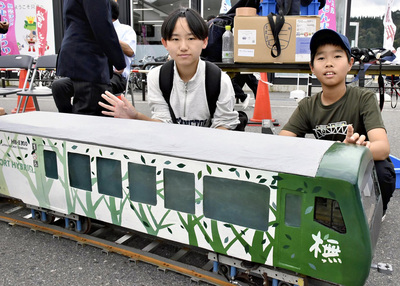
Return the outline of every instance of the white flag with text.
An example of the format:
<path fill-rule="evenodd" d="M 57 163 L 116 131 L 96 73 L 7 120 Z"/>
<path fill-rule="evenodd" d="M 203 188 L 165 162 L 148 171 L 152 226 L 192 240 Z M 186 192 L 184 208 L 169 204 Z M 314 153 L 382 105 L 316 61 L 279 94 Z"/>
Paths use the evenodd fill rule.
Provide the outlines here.
<path fill-rule="evenodd" d="M 384 35 L 383 48 L 392 51 L 396 50 L 395 49 L 393 45 L 396 32 L 396 27 L 393 22 L 391 14 L 392 14 L 392 7 L 394 0 L 388 0 L 387 5 L 387 7 L 383 22 L 384 26 Z"/>

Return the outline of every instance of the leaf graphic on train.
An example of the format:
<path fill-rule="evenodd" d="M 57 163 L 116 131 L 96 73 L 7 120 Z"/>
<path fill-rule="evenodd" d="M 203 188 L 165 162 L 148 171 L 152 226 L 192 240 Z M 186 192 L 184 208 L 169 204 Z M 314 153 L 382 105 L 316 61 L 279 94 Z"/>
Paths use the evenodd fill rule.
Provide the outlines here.
<path fill-rule="evenodd" d="M 197 175 L 198 180 L 200 180 L 202 177 L 202 171 L 199 171 Z"/>
<path fill-rule="evenodd" d="M 295 254 L 293 253 L 291 256 L 292 259 L 295 258 Z"/>
<path fill-rule="evenodd" d="M 318 186 L 314 187 L 314 188 L 312 192 L 313 193 L 317 193 L 321 191 L 322 187 L 321 186 Z"/>
<path fill-rule="evenodd" d="M 232 172 L 236 171 L 238 169 L 234 168 L 230 168 L 229 171 Z"/>
<path fill-rule="evenodd" d="M 208 165 L 206 165 L 207 170 L 210 175 L 212 174 L 212 170 L 210 166 Z"/>
<path fill-rule="evenodd" d="M 30 143 L 29 137 L 26 137 L 26 139 L 27 141 L 29 145 Z"/>
<path fill-rule="evenodd" d="M 46 144 L 45 140 L 42 139 L 42 140 L 43 145 L 47 145 Z"/>
<path fill-rule="evenodd" d="M 329 238 L 329 234 L 327 234 L 324 236 L 324 240 L 328 240 Z"/>
<path fill-rule="evenodd" d="M 103 156 L 102 151 L 103 150 L 99 149 L 99 153 L 102 157 Z"/>
<path fill-rule="evenodd" d="M 172 231 L 168 226 L 167 230 L 172 234 L 174 233 Z"/>
<path fill-rule="evenodd" d="M 19 156 L 17 156 L 16 159 L 21 160 L 23 159 Z"/>
<path fill-rule="evenodd" d="M 258 179 L 262 177 L 262 175 L 259 175 L 255 178 Z"/>
<path fill-rule="evenodd" d="M 85 152 L 86 153 L 88 153 L 89 152 L 89 148 L 87 148 Z"/>
<path fill-rule="evenodd" d="M 182 168 L 184 168 L 186 165 L 182 163 L 181 163 L 177 165 L 177 167 Z"/>
<path fill-rule="evenodd" d="M 225 227 L 230 228 L 231 228 L 231 224 L 223 224 Z"/>
<path fill-rule="evenodd" d="M 161 174 L 161 170 L 160 169 L 157 173 L 157 175 L 160 175 Z"/>
<path fill-rule="evenodd" d="M 224 240 L 225 245 L 227 242 L 228 244 L 229 238 L 229 237 L 226 237 Z"/>
<path fill-rule="evenodd" d="M 168 165 L 172 163 L 170 161 L 166 161 L 165 160 L 164 164 Z"/>
<path fill-rule="evenodd" d="M 264 178 L 262 179 L 260 179 L 259 181 L 260 185 L 262 183 L 264 183 L 268 180 Z"/>
<path fill-rule="evenodd" d="M 245 248 L 245 252 L 248 253 L 249 253 L 250 247 L 247 243 L 244 248 Z"/>
<path fill-rule="evenodd" d="M 266 239 L 263 239 L 261 243 L 262 245 L 266 243 Z"/>
<path fill-rule="evenodd" d="M 91 160 L 92 163 L 94 161 L 94 157 L 92 157 Z"/>
<path fill-rule="evenodd" d="M 297 188 L 296 191 L 301 192 L 303 191 L 303 188 Z"/>
<path fill-rule="evenodd" d="M 78 146 L 74 145 L 71 147 L 73 150 L 77 149 Z"/>
<path fill-rule="evenodd" d="M 128 160 L 129 160 L 129 157 L 128 156 L 124 154 L 123 157 Z"/>
<path fill-rule="evenodd" d="M 203 220 L 203 224 L 206 229 L 208 227 L 206 222 L 204 221 Z"/>
<path fill-rule="evenodd" d="M 247 176 L 247 179 L 250 179 L 250 174 L 246 169 L 245 174 L 246 178 Z"/>
<path fill-rule="evenodd" d="M 304 185 L 307 189 L 308 187 L 308 186 L 307 182 L 304 181 Z"/>
<path fill-rule="evenodd" d="M 28 156 L 28 154 L 25 154 L 24 158 L 27 158 Z"/>
<path fill-rule="evenodd" d="M 314 270 L 316 270 L 316 269 L 315 265 L 314 265 L 310 263 L 308 263 L 310 267 Z"/>
<path fill-rule="evenodd" d="M 310 206 L 306 209 L 305 214 L 308 214 L 312 212 L 313 208 L 313 206 Z"/>
<path fill-rule="evenodd" d="M 290 248 L 290 246 L 288 245 L 284 245 L 283 248 L 286 249 Z"/>
<path fill-rule="evenodd" d="M 151 226 L 147 223 L 147 222 L 143 220 L 142 222 L 144 226 L 148 228 L 149 227 Z"/>
<path fill-rule="evenodd" d="M 114 152 L 112 152 L 111 151 L 110 156 L 113 156 L 114 154 Z M 88 148 L 87 151 L 89 150 Z"/>
<path fill-rule="evenodd" d="M 332 198 L 336 198 L 336 196 L 334 192 L 330 191 L 328 191 L 329 194 Z"/>
<path fill-rule="evenodd" d="M 143 155 L 141 155 L 141 162 L 142 160 L 143 164 L 146 164 L 145 157 L 144 159 Z"/>
<path fill-rule="evenodd" d="M 291 236 L 287 234 L 284 235 L 290 240 L 292 240 Z"/>
<path fill-rule="evenodd" d="M 223 171 L 219 166 L 217 169 L 219 172 L 223 172 Z"/>
<path fill-rule="evenodd" d="M 153 165 L 156 161 L 156 159 L 153 159 L 151 162 Z"/>

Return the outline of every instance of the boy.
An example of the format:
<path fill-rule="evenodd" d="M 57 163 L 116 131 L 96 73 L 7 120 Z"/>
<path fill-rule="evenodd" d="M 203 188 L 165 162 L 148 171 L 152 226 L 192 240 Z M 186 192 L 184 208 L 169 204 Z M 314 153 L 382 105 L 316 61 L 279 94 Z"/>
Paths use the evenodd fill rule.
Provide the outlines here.
<path fill-rule="evenodd" d="M 389 157 L 390 147 L 378 104 L 374 93 L 357 87 L 346 86 L 346 76 L 353 64 L 354 60 L 351 56 L 351 50 L 348 38 L 332 30 L 322 29 L 315 33 L 310 42 L 311 57 L 310 68 L 322 84 L 322 92 L 303 99 L 299 104 L 286 125 L 282 129 L 279 135 L 304 137 L 306 133 L 313 133 L 317 139 L 341 141 L 352 144 L 363 145 L 370 149 L 374 159 L 383 202 L 383 211 L 385 216 L 388 203 L 395 188 L 395 174 L 394 167 Z"/>
<path fill-rule="evenodd" d="M 217 101 L 215 113 L 212 119 L 209 110 L 205 90 L 205 62 L 200 59 L 201 52 L 208 44 L 208 28 L 202 17 L 193 9 L 177 9 L 169 15 L 164 22 L 161 29 L 162 43 L 169 53 L 170 57 L 174 60 L 174 68 L 173 85 L 170 97 L 171 108 L 176 118 L 177 123 L 186 125 L 205 126 L 222 129 L 235 129 L 239 122 L 238 113 L 233 110 L 235 102 L 234 92 L 229 75 L 221 73 L 220 93 Z M 148 99 L 152 114 L 151 118 L 137 111 L 135 107 L 124 97 L 120 100 L 107 91 L 102 96 L 110 105 L 99 102 L 101 106 L 108 110 L 103 112 L 103 114 L 116 117 L 173 123 L 169 107 L 163 96 L 159 86 L 160 67 L 151 70 L 148 76 Z"/>

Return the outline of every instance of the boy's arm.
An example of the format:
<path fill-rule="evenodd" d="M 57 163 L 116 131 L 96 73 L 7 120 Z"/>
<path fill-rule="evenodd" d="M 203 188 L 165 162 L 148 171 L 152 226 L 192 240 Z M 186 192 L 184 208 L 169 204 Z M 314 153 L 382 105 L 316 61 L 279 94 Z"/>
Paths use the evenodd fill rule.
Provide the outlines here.
<path fill-rule="evenodd" d="M 298 136 L 294 133 L 290 131 L 285 130 L 281 130 L 279 134 L 279 135 L 283 136 L 287 136 L 296 137 Z"/>
<path fill-rule="evenodd" d="M 354 133 L 354 130 L 352 126 L 349 126 L 347 132 L 346 138 L 343 142 L 345 143 L 361 145 L 365 146 L 371 150 L 374 160 L 385 160 L 389 156 L 390 152 L 390 147 L 386 132 L 384 128 L 374 128 L 367 132 L 368 137 L 370 141 L 365 141 L 366 138 L 365 135 L 359 135 L 358 133 Z"/>

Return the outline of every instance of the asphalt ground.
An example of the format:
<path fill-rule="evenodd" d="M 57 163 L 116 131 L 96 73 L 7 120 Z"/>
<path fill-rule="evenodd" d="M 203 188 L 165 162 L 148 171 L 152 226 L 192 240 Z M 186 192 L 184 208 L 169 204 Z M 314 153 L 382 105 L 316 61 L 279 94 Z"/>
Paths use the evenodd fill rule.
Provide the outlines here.
<path fill-rule="evenodd" d="M 90 246 L 80 247 L 75 242 L 65 239 L 54 239 L 51 235 L 38 232 L 33 232 L 26 228 L 16 226 L 11 228 L 7 223 L 0 222 L 0 286 L 19 285 L 58 285 L 62 286 L 79 285 L 135 285 L 139 286 L 162 285 L 195 285 L 188 277 L 172 272 L 161 272 L 155 266 L 144 263 L 136 264 L 129 262 L 127 258 L 120 255 L 111 253 L 107 255 L 100 250 Z M 370 275 L 365 285 L 374 286 L 400 285 L 400 190 L 396 190 L 388 208 L 386 219 L 383 223 L 373 263 L 390 263 L 393 267 L 392 275 L 383 274 L 371 269 Z M 391 154 L 400 159 L 400 105 L 394 109 L 390 108 L 390 103 L 386 102 L 382 112 L 391 145 Z M 272 117 L 282 125 L 287 121 L 297 104 L 295 100 L 291 99 L 288 92 L 269 92 Z M 14 95 L 6 97 L 0 97 L 0 105 L 9 114 L 17 107 L 17 99 Z M 135 106 L 144 114 L 149 114 L 147 102 L 143 101 L 141 92 L 134 92 Z M 52 98 L 39 98 L 39 106 L 42 111 L 57 111 Z M 261 126 L 246 126 L 246 132 L 261 132 Z M 248 107 L 246 111 L 250 118 L 253 118 L 253 107 Z M 249 103 L 254 105 L 254 97 Z M 281 127 L 276 127 L 278 133 Z M 236 109 L 240 109 L 239 103 Z"/>

